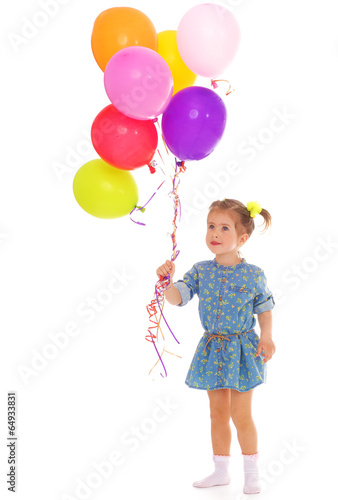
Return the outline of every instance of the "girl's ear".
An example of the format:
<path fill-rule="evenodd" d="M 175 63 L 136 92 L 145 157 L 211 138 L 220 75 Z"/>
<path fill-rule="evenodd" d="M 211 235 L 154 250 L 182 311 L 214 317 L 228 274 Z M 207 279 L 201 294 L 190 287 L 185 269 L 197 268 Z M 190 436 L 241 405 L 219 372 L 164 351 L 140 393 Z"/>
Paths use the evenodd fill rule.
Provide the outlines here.
<path fill-rule="evenodd" d="M 246 234 L 246 233 L 242 235 L 240 241 L 241 244 L 243 244 L 247 241 L 249 237 L 248 234 Z"/>

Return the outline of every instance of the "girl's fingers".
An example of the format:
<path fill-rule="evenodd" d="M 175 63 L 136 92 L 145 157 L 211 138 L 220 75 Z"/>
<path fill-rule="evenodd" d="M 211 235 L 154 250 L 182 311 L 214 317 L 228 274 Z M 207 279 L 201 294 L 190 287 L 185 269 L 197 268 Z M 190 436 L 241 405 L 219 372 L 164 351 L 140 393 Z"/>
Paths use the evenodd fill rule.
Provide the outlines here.
<path fill-rule="evenodd" d="M 168 275 L 173 275 L 175 271 L 175 267 L 174 263 L 168 260 L 165 263 L 156 270 L 156 274 L 160 277 L 164 277 Z"/>
<path fill-rule="evenodd" d="M 161 276 L 165 276 L 171 273 L 171 270 L 167 269 L 169 268 L 162 267 L 157 270 L 157 274 Z"/>
<path fill-rule="evenodd" d="M 268 360 L 271 359 L 275 352 L 275 348 L 271 347 L 266 347 L 263 345 L 259 344 L 256 352 L 256 356 L 260 355 L 262 352 L 263 357 Z"/>
<path fill-rule="evenodd" d="M 275 351 L 273 350 L 269 350 L 265 351 L 264 348 L 260 347 L 260 351 L 264 350 L 263 351 L 264 361 L 265 363 L 271 359 Z M 258 349 L 257 352 L 258 354 Z"/>

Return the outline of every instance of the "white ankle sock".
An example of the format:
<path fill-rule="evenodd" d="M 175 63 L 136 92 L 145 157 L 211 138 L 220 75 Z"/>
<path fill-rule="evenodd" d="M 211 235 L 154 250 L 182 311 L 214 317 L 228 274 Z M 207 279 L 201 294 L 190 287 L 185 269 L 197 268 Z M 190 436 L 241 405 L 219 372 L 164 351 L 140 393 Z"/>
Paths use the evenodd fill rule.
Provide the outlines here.
<path fill-rule="evenodd" d="M 230 483 L 230 476 L 228 470 L 230 455 L 213 455 L 213 458 L 215 466 L 215 472 L 209 476 L 199 481 L 194 482 L 192 486 L 199 487 L 208 487 L 222 485 L 226 485 Z"/>
<path fill-rule="evenodd" d="M 257 461 L 259 457 L 258 452 L 252 455 L 247 455 L 243 454 L 244 464 L 244 468 L 245 482 L 243 492 L 248 494 L 253 493 L 260 493 L 261 489 L 259 478 L 258 465 Z"/>

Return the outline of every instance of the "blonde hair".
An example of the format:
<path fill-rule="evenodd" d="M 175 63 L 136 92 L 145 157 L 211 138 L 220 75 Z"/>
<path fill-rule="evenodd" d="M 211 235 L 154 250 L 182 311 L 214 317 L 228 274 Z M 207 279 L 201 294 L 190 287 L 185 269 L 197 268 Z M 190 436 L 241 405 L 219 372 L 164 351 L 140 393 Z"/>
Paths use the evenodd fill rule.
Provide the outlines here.
<path fill-rule="evenodd" d="M 255 228 L 254 218 L 250 214 L 250 213 L 244 204 L 237 200 L 233 199 L 225 199 L 223 200 L 217 200 L 212 203 L 209 208 L 209 215 L 212 210 L 218 209 L 226 211 L 230 211 L 234 216 L 235 226 L 236 231 L 239 235 L 240 232 L 247 233 L 249 238 L 253 232 Z M 271 217 L 270 213 L 266 209 L 262 209 L 259 215 L 263 217 L 264 221 L 262 225 L 264 224 L 264 230 L 260 234 L 264 233 L 271 225 Z"/>

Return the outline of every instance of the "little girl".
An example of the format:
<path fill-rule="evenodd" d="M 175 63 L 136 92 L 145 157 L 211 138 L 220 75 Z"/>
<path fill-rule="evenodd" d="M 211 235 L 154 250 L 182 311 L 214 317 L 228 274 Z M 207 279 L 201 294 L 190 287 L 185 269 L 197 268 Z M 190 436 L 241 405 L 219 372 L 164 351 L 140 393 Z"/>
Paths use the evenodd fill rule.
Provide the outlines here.
<path fill-rule="evenodd" d="M 172 283 L 175 267 L 174 263 L 168 260 L 156 270 L 158 277 L 170 276 L 170 283 L 165 292 L 165 297 L 170 304 L 184 306 L 197 294 L 199 298 L 199 315 L 205 331 L 197 347 L 185 381 L 189 387 L 207 391 L 210 403 L 211 433 L 215 471 L 209 476 L 192 484 L 196 487 L 208 487 L 220 485 L 230 484 L 229 466 L 231 437 L 230 416 L 235 426 L 244 461 L 244 493 L 259 493 L 261 489 L 258 468 L 257 433 L 251 412 L 253 388 L 266 381 L 266 364 L 275 352 L 275 347 L 272 337 L 272 310 L 275 304 L 273 296 L 267 286 L 267 281 L 263 270 L 241 258 L 239 250 L 248 239 L 254 230 L 254 217 L 259 213 L 264 219 L 265 230 L 271 225 L 271 215 L 256 202 L 250 202 L 246 205 L 231 198 L 211 203 L 207 220 L 206 244 L 216 258 L 198 262 L 184 275 L 182 280 Z M 253 314 L 257 314 L 260 330 L 260 338 L 255 331 L 256 320 Z"/>

